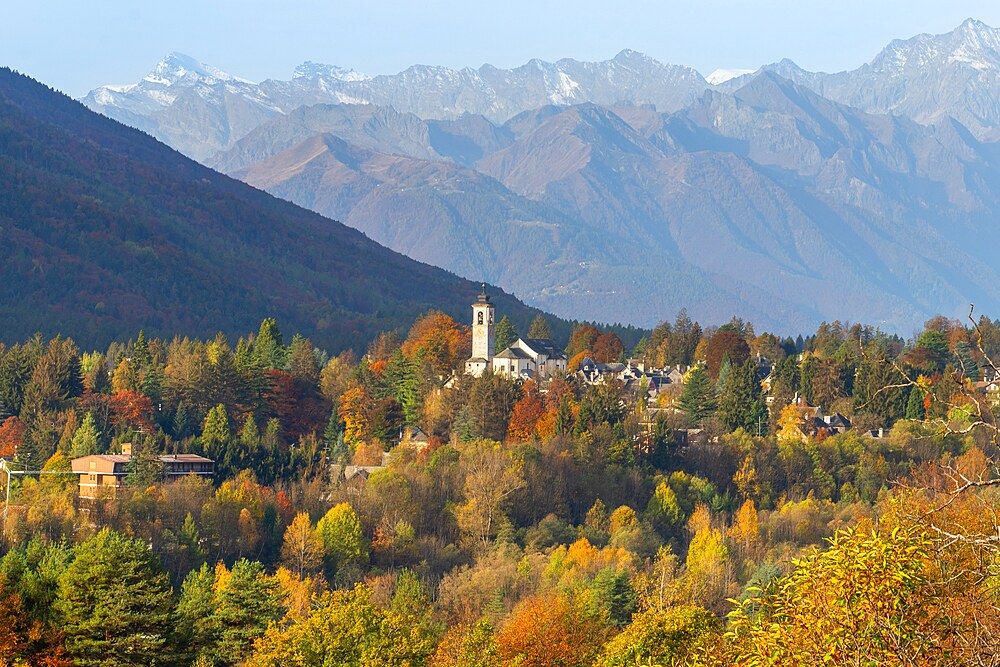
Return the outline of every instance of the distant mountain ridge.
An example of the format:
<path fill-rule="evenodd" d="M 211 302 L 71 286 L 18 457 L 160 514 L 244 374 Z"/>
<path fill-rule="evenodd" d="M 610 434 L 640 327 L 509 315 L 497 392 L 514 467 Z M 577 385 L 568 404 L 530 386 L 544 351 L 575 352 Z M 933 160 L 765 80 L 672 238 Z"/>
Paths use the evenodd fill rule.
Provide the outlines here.
<path fill-rule="evenodd" d="M 805 71 L 788 59 L 761 68 L 808 88 L 826 98 L 869 112 L 904 116 L 925 124 L 936 123 L 952 116 L 971 130 L 978 138 L 991 141 L 1000 139 L 1000 30 L 970 18 L 953 31 L 941 35 L 922 34 L 906 40 L 894 40 L 871 61 L 854 70 L 830 74 Z M 746 82 L 746 75 L 726 81 L 723 85 L 726 90 L 734 90 Z"/>
<path fill-rule="evenodd" d="M 662 64 L 630 50 L 602 63 L 532 61 L 514 70 L 413 67 L 399 74 L 371 77 L 332 66 L 305 63 L 289 81 L 247 82 L 179 57 L 154 71 L 154 79 L 176 78 L 168 101 L 158 80 L 124 92 L 99 88 L 86 99 L 116 118 L 148 104 L 154 109 L 135 123 L 215 168 L 351 226 L 398 251 L 471 278 L 484 276 L 536 305 L 566 316 L 652 325 L 684 307 L 703 321 L 720 322 L 735 314 L 779 331 L 804 331 L 832 318 L 869 321 L 906 334 L 935 312 L 958 316 L 970 301 L 991 312 L 1000 312 L 1000 271 L 991 249 L 999 237 L 995 213 L 1000 203 L 1000 154 L 992 138 L 1000 125 L 1000 32 L 972 19 L 946 35 L 924 35 L 891 44 L 868 65 L 840 74 L 808 73 L 786 60 L 750 73 L 715 71 L 711 84 L 692 69 Z"/>
<path fill-rule="evenodd" d="M 550 104 L 592 102 L 602 104 L 654 104 L 667 111 L 680 108 L 694 100 L 708 85 L 699 73 L 690 68 L 663 64 L 634 51 L 624 50 L 611 60 L 590 63 L 564 59 L 552 64 L 537 59 L 510 71 L 485 65 L 477 70 L 415 65 L 395 75 L 368 76 L 334 66 L 306 62 L 296 69 L 290 81 L 267 80 L 256 85 L 202 64 L 183 54 L 172 53 L 139 83 L 128 86 L 101 86 L 81 100 L 93 110 L 144 130 L 199 161 L 229 147 L 262 121 L 309 104 L 376 104 L 427 118 L 452 119 L 467 113 L 482 115 L 495 122 L 503 122 L 516 114 Z"/>

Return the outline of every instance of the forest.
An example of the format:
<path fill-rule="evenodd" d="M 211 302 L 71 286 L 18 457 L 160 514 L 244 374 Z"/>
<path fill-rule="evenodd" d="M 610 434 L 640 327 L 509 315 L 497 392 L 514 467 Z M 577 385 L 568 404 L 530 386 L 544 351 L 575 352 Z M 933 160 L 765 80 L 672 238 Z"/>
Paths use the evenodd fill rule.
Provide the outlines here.
<path fill-rule="evenodd" d="M 570 372 L 542 380 L 462 374 L 471 349 L 471 330 L 440 311 L 429 311 L 406 329 L 380 333 L 365 349 L 332 354 L 269 318 L 238 339 L 134 336 L 99 350 L 81 350 L 71 338 L 37 336 L 0 348 L 0 456 L 12 471 L 69 472 L 73 458 L 131 450 L 123 487 L 90 501 L 78 497 L 78 478 L 69 474 L 0 475 L 11 486 L 0 548 L 0 667 L 108 666 L 254 667 L 350 665 L 456 667 L 739 665 L 1000 665 L 997 427 L 992 411 L 999 394 L 1000 320 L 933 318 L 909 340 L 864 325 L 833 322 L 795 339 L 757 332 L 749 321 L 703 327 L 681 312 L 629 347 L 612 331 L 581 323 L 564 341 Z M 649 380 L 585 379 L 580 365 L 627 362 L 633 367 L 673 369 L 679 379 L 651 393 Z M 195 453 L 215 460 L 215 476 L 166 478 L 159 454 Z M 551 338 L 550 325 L 539 315 L 524 332 L 504 317 L 496 326 L 498 350 L 520 337 Z M 815 415 L 837 415 L 838 429 Z"/>

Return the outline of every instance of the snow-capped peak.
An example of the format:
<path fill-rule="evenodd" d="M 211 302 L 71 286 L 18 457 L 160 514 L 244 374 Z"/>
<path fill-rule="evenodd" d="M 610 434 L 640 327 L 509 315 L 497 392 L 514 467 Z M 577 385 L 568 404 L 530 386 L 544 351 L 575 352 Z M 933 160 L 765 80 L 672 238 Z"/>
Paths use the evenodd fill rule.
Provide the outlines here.
<path fill-rule="evenodd" d="M 232 75 L 217 68 L 204 64 L 189 56 L 178 52 L 173 52 L 165 58 L 144 78 L 146 82 L 168 86 L 172 85 L 184 79 L 204 82 L 229 81 L 247 83 L 255 83 Z"/>
<path fill-rule="evenodd" d="M 748 69 L 740 69 L 716 69 L 706 77 L 706 81 L 712 85 L 719 85 L 725 82 L 738 77 L 753 73 L 758 70 Z"/>
<path fill-rule="evenodd" d="M 329 65 L 307 61 L 295 68 L 293 75 L 293 79 L 307 78 L 330 78 L 343 81 L 362 81 L 372 79 L 369 75 L 358 72 L 352 69 L 348 69 L 333 65 Z"/>

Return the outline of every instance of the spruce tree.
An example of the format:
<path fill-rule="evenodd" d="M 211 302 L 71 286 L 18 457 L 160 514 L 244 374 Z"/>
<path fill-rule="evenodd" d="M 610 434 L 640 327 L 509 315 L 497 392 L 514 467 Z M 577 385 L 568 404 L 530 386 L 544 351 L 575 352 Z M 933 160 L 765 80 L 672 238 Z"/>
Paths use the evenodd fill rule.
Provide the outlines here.
<path fill-rule="evenodd" d="M 274 318 L 268 318 L 263 320 L 253 346 L 254 355 L 259 365 L 263 368 L 284 368 L 286 354 L 281 333 Z"/>
<path fill-rule="evenodd" d="M 905 412 L 905 418 L 911 420 L 923 420 L 926 416 L 924 395 L 922 390 L 917 387 L 912 387 L 909 394 Z"/>
<path fill-rule="evenodd" d="M 741 365 L 733 369 L 719 397 L 718 413 L 726 427 L 731 431 L 741 428 L 752 434 L 766 434 L 768 429 L 768 415 L 764 401 L 762 389 L 756 374 L 756 364 L 753 359 L 749 359 Z"/>
<path fill-rule="evenodd" d="M 716 408 L 716 398 L 715 389 L 707 369 L 704 365 L 697 365 L 691 370 L 685 383 L 684 388 L 678 400 L 678 406 L 691 417 L 698 424 L 715 412 Z"/>
<path fill-rule="evenodd" d="M 518 336 L 515 327 L 506 314 L 499 321 L 495 328 L 495 348 L 497 352 L 502 351 L 509 347 L 517 340 Z"/>

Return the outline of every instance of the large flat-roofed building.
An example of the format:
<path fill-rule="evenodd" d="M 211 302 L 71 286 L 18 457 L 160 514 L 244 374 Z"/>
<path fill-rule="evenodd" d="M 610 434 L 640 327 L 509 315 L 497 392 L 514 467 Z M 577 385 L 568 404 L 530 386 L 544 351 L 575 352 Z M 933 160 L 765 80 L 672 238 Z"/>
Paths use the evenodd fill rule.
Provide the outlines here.
<path fill-rule="evenodd" d="M 128 473 L 127 467 L 131 456 L 131 445 L 124 444 L 122 454 L 104 454 L 84 456 L 72 460 L 72 471 L 79 476 L 79 498 L 84 499 L 96 499 L 115 495 L 120 487 L 124 485 L 124 479 Z M 214 461 L 196 454 L 170 454 L 157 456 L 164 469 L 164 473 L 168 479 L 175 477 L 191 474 L 202 476 L 210 476 L 214 474 Z"/>

